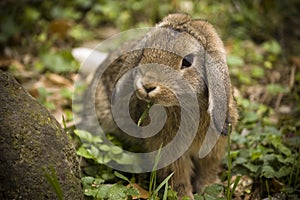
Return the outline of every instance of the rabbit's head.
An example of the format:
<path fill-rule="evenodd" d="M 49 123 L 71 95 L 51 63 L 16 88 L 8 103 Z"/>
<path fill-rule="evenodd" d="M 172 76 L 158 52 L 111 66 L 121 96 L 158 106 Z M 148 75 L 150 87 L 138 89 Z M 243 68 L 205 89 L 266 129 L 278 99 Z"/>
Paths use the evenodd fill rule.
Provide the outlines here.
<path fill-rule="evenodd" d="M 172 29 L 161 27 L 156 27 L 146 35 L 146 36 L 137 47 L 143 49 L 142 54 L 136 71 L 134 83 L 137 90 L 136 93 L 139 98 L 143 100 L 148 101 L 165 106 L 171 106 L 178 105 L 178 94 L 190 93 L 206 95 L 206 86 L 203 80 L 203 54 L 204 50 L 199 44 L 196 39 L 186 32 L 179 32 Z"/>
<path fill-rule="evenodd" d="M 133 83 L 136 90 L 136 95 L 141 100 L 164 106 L 179 106 L 178 95 L 184 95 L 188 93 L 194 93 L 198 100 L 201 109 L 208 110 L 212 120 L 217 121 L 226 118 L 226 123 L 231 123 L 236 121 L 237 116 L 234 103 L 224 47 L 221 40 L 212 26 L 208 22 L 201 20 L 192 20 L 188 15 L 182 14 L 171 14 L 149 32 L 138 44 L 136 48 L 139 52 L 138 60 L 133 75 Z M 220 132 L 225 130 L 223 126 L 217 126 Z M 222 118 L 219 113 L 225 113 Z M 230 110 L 234 107 L 233 111 Z"/>

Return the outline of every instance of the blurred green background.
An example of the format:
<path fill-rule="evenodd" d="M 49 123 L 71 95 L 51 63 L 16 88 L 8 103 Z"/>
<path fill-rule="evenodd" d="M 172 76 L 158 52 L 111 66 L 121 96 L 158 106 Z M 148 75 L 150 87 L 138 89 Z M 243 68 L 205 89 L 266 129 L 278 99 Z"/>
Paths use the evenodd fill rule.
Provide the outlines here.
<path fill-rule="evenodd" d="M 224 42 L 227 53 L 228 63 L 240 112 L 240 122 L 232 137 L 231 154 L 233 175 L 241 174 L 244 181 L 251 180 L 249 185 L 243 186 L 234 194 L 237 199 L 260 199 L 268 197 L 273 197 L 279 199 L 299 199 L 300 187 L 300 158 L 299 154 L 300 134 L 300 14 L 300 1 L 296 0 L 283 1 L 277 0 L 152 0 L 139 1 L 129 0 L 124 1 L 110 0 L 68 0 L 64 1 L 56 0 L 49 1 L 35 0 L 1 0 L 0 5 L 0 69 L 11 72 L 21 83 L 53 113 L 59 110 L 66 116 L 67 123 L 73 120 L 71 106 L 72 91 L 68 88 L 54 90 L 42 82 L 44 77 L 59 77 L 64 78 L 61 84 L 73 83 L 73 76 L 77 71 L 80 65 L 71 55 L 72 48 L 82 46 L 90 46 L 119 32 L 134 28 L 152 26 L 170 13 L 181 12 L 188 13 L 194 18 L 206 19 L 214 25 Z M 102 167 L 98 169 L 100 174 L 108 173 L 110 177 L 116 178 L 112 172 L 103 171 Z M 84 172 L 84 176 L 99 176 L 96 171 Z M 210 198 L 205 195 L 197 198 L 216 199 L 218 195 L 208 194 Z M 92 186 L 83 179 L 83 185 L 92 191 Z M 61 94 L 58 98 L 54 98 L 57 91 Z M 101 179 L 101 184 L 108 180 Z M 88 193 L 88 197 L 96 193 Z M 224 163 L 224 170 L 228 166 Z M 222 180 L 227 178 L 223 175 Z"/>
<path fill-rule="evenodd" d="M 150 0 L 140 1 L 128 0 L 124 1 L 108 0 L 69 0 L 63 1 L 55 0 L 51 1 L 29 0 L 4 0 L 0 2 L 1 10 L 1 31 L 0 40 L 1 44 L 7 44 L 23 42 L 26 38 L 36 36 L 46 31 L 63 32 L 63 24 L 58 24 L 62 27 L 53 27 L 56 20 L 67 20 L 70 24 L 72 30 L 69 34 L 77 40 L 98 37 L 93 30 L 106 26 L 112 26 L 118 28 L 119 31 L 135 27 L 151 26 L 160 20 L 169 13 L 180 12 L 188 13 L 197 18 L 206 19 L 215 25 L 220 31 L 224 39 L 234 38 L 243 39 L 251 39 L 259 43 L 269 40 L 275 39 L 288 50 L 292 52 L 299 51 L 300 46 L 295 43 L 299 37 L 299 15 L 300 3 L 296 0 L 285 1 L 273 0 L 250 0 L 246 1 L 238 0 L 213 0 L 196 1 L 194 0 Z"/>

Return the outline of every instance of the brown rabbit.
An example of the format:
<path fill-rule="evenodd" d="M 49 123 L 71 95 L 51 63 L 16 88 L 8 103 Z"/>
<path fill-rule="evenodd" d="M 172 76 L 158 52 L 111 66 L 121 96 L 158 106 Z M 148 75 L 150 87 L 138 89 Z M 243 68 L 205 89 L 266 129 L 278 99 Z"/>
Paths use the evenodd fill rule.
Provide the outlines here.
<path fill-rule="evenodd" d="M 166 146 L 172 142 L 178 132 L 182 130 L 182 134 L 175 145 L 161 156 L 166 160 L 176 155 L 180 155 L 180 157 L 158 171 L 159 180 L 166 178 L 170 173 L 175 172 L 170 180 L 170 184 L 178 193 L 179 198 L 187 196 L 193 199 L 193 193 L 202 191 L 203 187 L 218 181 L 218 168 L 225 151 L 227 140 L 228 123 L 235 125 L 238 117 L 237 109 L 234 99 L 223 44 L 213 27 L 208 22 L 201 20 L 192 20 L 187 14 L 171 14 L 163 19 L 161 23 L 152 29 L 142 38 L 125 44 L 111 54 L 97 70 L 93 80 L 86 95 L 86 104 L 84 110 L 86 114 L 86 121 L 95 122 L 89 119 L 89 113 L 95 110 L 97 118 L 104 132 L 114 133 L 126 142 L 139 144 L 145 152 L 152 152 L 158 150 L 161 145 Z M 122 102 L 121 100 L 128 93 L 129 104 L 121 104 L 116 110 L 128 107 L 131 118 L 136 124 L 149 102 L 154 104 L 153 110 L 155 106 L 164 106 L 166 117 L 160 120 L 156 120 L 150 116 L 142 122 L 143 127 L 150 126 L 155 130 L 156 124 L 164 123 L 162 128 L 157 134 L 149 136 L 147 132 L 141 132 L 140 139 L 136 136 L 130 136 L 118 127 L 117 122 L 127 121 L 129 117 L 116 116 L 111 109 L 112 105 Z M 201 156 L 199 158 L 199 150 L 209 141 L 212 149 L 204 147 Z M 205 141 L 206 136 L 211 138 Z M 127 93 L 125 88 L 130 88 Z M 106 70 L 102 66 L 108 66 Z M 155 116 L 155 111 L 151 113 Z M 119 117 L 119 121 L 114 118 Z M 185 125 L 185 129 L 180 128 Z M 194 129 L 196 134 L 192 133 Z M 185 114 L 182 110 L 186 110 Z"/>

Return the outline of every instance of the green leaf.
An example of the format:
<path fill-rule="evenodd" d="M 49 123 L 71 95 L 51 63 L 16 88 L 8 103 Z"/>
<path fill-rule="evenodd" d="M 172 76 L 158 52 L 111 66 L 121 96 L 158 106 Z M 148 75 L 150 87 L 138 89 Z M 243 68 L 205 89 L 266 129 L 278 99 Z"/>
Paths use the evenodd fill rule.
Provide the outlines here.
<path fill-rule="evenodd" d="M 94 182 L 95 178 L 90 176 L 85 176 L 87 177 L 83 177 L 81 178 L 82 182 L 83 182 L 90 185 Z"/>
<path fill-rule="evenodd" d="M 295 162 L 296 161 L 294 156 L 292 157 L 287 157 L 287 158 L 283 160 L 283 157 L 280 155 L 278 155 L 278 159 L 281 163 L 285 163 L 294 164 Z"/>
<path fill-rule="evenodd" d="M 245 113 L 244 119 L 241 121 L 245 124 L 248 123 L 252 123 L 257 121 L 261 118 L 260 117 L 256 112 L 248 111 L 250 112 Z"/>
<path fill-rule="evenodd" d="M 94 158 L 93 155 L 91 155 L 89 151 L 82 145 L 77 149 L 76 154 L 77 152 L 77 156 L 78 155 L 88 159 L 93 159 Z"/>
<path fill-rule="evenodd" d="M 48 109 L 50 110 L 54 110 L 56 107 L 53 102 L 51 102 L 45 101 L 47 102 L 43 102 L 44 106 Z"/>
<path fill-rule="evenodd" d="M 167 194 L 168 192 L 167 197 L 169 198 L 166 198 L 170 200 L 174 200 L 178 199 L 177 194 L 179 192 L 174 191 L 169 185 L 168 191 Z"/>
<path fill-rule="evenodd" d="M 205 193 L 209 195 L 217 197 L 218 196 L 223 192 L 223 186 L 219 184 L 212 184 L 214 185 L 207 186 L 204 190 Z"/>
<path fill-rule="evenodd" d="M 91 0 L 75 0 L 73 3 L 77 6 L 81 7 L 82 8 L 89 8 L 91 5 L 93 1 Z"/>
<path fill-rule="evenodd" d="M 181 200 L 189 200 L 191 199 L 187 196 L 183 196 Z"/>
<path fill-rule="evenodd" d="M 105 154 L 105 155 L 98 156 L 96 160 L 99 164 L 105 164 L 111 161 L 111 157 L 109 157 L 109 156 Z"/>
<path fill-rule="evenodd" d="M 99 149 L 106 152 L 111 150 L 111 147 L 109 145 L 103 144 L 99 146 Z"/>
<path fill-rule="evenodd" d="M 97 191 L 97 195 L 95 197 L 98 199 L 106 199 L 108 196 L 110 188 L 108 185 L 100 185 L 100 186 Z"/>
<path fill-rule="evenodd" d="M 112 181 L 110 180 L 115 179 L 115 176 L 113 172 L 111 171 L 102 171 L 101 175 L 101 179 L 102 178 L 106 181 Z"/>
<path fill-rule="evenodd" d="M 95 179 L 96 178 L 89 176 L 85 176 L 87 177 L 83 177 L 82 176 L 81 181 L 83 184 L 84 188 L 88 187 L 86 186 L 91 186 Z"/>
<path fill-rule="evenodd" d="M 27 21 L 34 21 L 39 19 L 40 17 L 40 12 L 36 9 L 32 7 L 26 6 L 25 9 L 25 17 Z"/>
<path fill-rule="evenodd" d="M 246 73 L 242 71 L 240 71 L 239 70 L 238 77 L 240 81 L 241 82 L 247 84 L 247 85 L 252 84 L 253 84 L 253 80 L 252 80 L 251 76 L 250 76 Z"/>
<path fill-rule="evenodd" d="M 273 65 L 272 62 L 268 61 L 264 61 L 264 67 L 268 69 L 272 69 Z"/>
<path fill-rule="evenodd" d="M 73 27 L 72 28 L 69 32 L 69 35 L 77 40 L 87 40 L 91 38 L 92 38 L 93 34 L 92 32 L 87 30 L 83 25 L 79 24 L 78 24 Z"/>
<path fill-rule="evenodd" d="M 265 42 L 262 44 L 262 48 L 266 51 L 273 54 L 278 55 L 281 53 L 281 47 L 277 41 L 273 40 Z"/>
<path fill-rule="evenodd" d="M 135 163 L 135 158 L 136 160 L 135 156 L 125 153 L 122 153 L 122 156 L 114 161 L 118 162 L 116 163 L 127 165 L 131 165 L 134 161 Z"/>
<path fill-rule="evenodd" d="M 75 131 L 74 129 L 74 133 L 82 140 L 86 140 L 85 141 L 90 143 L 94 140 L 92 140 L 93 138 L 92 134 L 87 131 L 83 130 L 76 129 Z"/>
<path fill-rule="evenodd" d="M 101 184 L 104 183 L 104 180 L 100 178 L 96 178 L 88 176 L 86 177 L 81 178 L 81 182 L 82 182 L 84 194 L 87 196 L 91 196 L 96 197 L 99 191 L 98 191 L 99 189 L 97 188 L 101 187 Z"/>
<path fill-rule="evenodd" d="M 94 158 L 98 158 L 100 154 L 100 153 L 99 149 L 92 145 L 91 145 L 90 149 L 87 149 L 87 150 Z"/>
<path fill-rule="evenodd" d="M 117 183 L 113 185 L 109 188 L 109 190 L 107 194 L 108 199 L 111 200 L 122 200 L 126 199 L 127 196 L 126 192 L 127 194 L 127 187 L 119 183 Z"/>
<path fill-rule="evenodd" d="M 281 167 L 277 173 L 276 172 L 275 177 L 280 178 L 286 176 L 287 176 L 293 172 L 292 169 L 292 167 L 288 166 L 285 166 Z"/>
<path fill-rule="evenodd" d="M 274 96 L 279 94 L 281 93 L 285 94 L 289 92 L 289 88 L 281 85 L 279 84 L 268 84 L 266 88 L 268 92 L 272 95 L 274 95 Z"/>
<path fill-rule="evenodd" d="M 66 88 L 62 88 L 60 91 L 61 96 L 64 98 L 70 99 L 71 100 L 72 99 L 73 91 L 69 90 L 71 89 Z"/>
<path fill-rule="evenodd" d="M 110 153 L 117 154 L 121 154 L 123 151 L 123 149 L 117 146 L 112 146 L 110 150 L 112 152 Z"/>
<path fill-rule="evenodd" d="M 240 164 L 247 163 L 249 160 L 243 157 L 239 157 L 235 160 L 235 164 Z"/>
<path fill-rule="evenodd" d="M 245 64 L 243 58 L 239 56 L 235 55 L 228 55 L 227 58 L 227 64 L 230 66 L 234 66 L 232 67 L 237 66 L 244 66 Z"/>
<path fill-rule="evenodd" d="M 295 81 L 296 79 L 299 83 L 300 81 L 300 72 L 297 72 L 295 77 Z"/>
<path fill-rule="evenodd" d="M 93 136 L 92 141 L 93 143 L 98 145 L 103 142 L 103 139 L 99 136 Z"/>
<path fill-rule="evenodd" d="M 119 178 L 128 182 L 129 183 L 131 183 L 129 179 L 125 176 L 116 171 L 115 170 L 114 175 Z"/>
<path fill-rule="evenodd" d="M 252 164 L 253 163 L 246 163 L 244 164 L 243 165 L 243 166 L 250 170 L 252 172 L 256 173 L 260 166 Z"/>
<path fill-rule="evenodd" d="M 95 189 L 89 188 L 84 190 L 84 195 L 88 196 L 92 196 L 95 197 L 98 193 L 98 189 Z"/>
<path fill-rule="evenodd" d="M 275 161 L 276 159 L 276 158 L 275 154 L 266 154 L 268 155 L 263 155 L 263 158 L 262 158 L 265 164 L 266 163 L 270 163 L 271 161 Z"/>
<path fill-rule="evenodd" d="M 48 92 L 46 88 L 44 87 L 38 87 L 37 91 L 38 89 L 39 99 L 43 104 L 46 100 L 47 98 L 47 96 L 48 96 L 52 94 L 53 93 Z"/>
<path fill-rule="evenodd" d="M 267 126 L 264 128 L 264 132 L 269 133 L 274 136 L 282 136 L 282 134 L 276 127 L 272 126 Z"/>
<path fill-rule="evenodd" d="M 239 104 L 240 105 L 242 106 L 240 107 L 246 108 L 250 108 L 252 101 L 251 103 L 248 99 L 242 98 L 237 97 L 237 101 Z"/>
<path fill-rule="evenodd" d="M 254 161 L 261 158 L 263 156 L 262 151 L 261 152 L 258 148 L 257 150 L 253 150 L 251 153 L 251 160 Z"/>
<path fill-rule="evenodd" d="M 207 200 L 219 200 L 219 198 L 208 194 L 204 194 L 204 199 Z"/>
<path fill-rule="evenodd" d="M 203 196 L 199 194 L 195 194 L 194 196 L 194 200 L 204 200 L 204 197 Z"/>
<path fill-rule="evenodd" d="M 238 156 L 239 152 L 239 150 L 231 150 L 230 153 L 230 157 L 232 158 L 236 158 Z"/>
<path fill-rule="evenodd" d="M 75 7 L 64 7 L 57 5 L 58 6 L 54 6 L 50 11 L 50 13 L 52 17 L 57 19 L 58 18 L 72 19 L 77 20 L 81 18 L 82 14 L 81 12 L 75 10 Z"/>
<path fill-rule="evenodd" d="M 140 194 L 138 190 L 138 189 L 131 187 L 127 189 L 127 195 L 132 197 L 133 196 L 139 196 Z"/>
<path fill-rule="evenodd" d="M 51 52 L 47 51 L 48 52 L 43 53 L 40 57 L 42 64 L 48 69 L 54 72 L 58 73 L 69 72 L 73 72 L 77 70 L 79 66 L 78 64 L 73 58 L 70 51 Z"/>
<path fill-rule="evenodd" d="M 263 176 L 267 178 L 272 178 L 276 176 L 276 173 L 272 166 L 268 165 L 264 165 L 262 168 L 262 175 L 260 176 Z"/>
<path fill-rule="evenodd" d="M 252 76 L 255 78 L 263 78 L 261 77 L 265 76 L 265 72 L 263 68 L 259 67 L 253 67 L 251 71 Z"/>
<path fill-rule="evenodd" d="M 105 180 L 101 178 L 95 178 L 93 182 L 94 185 L 97 185 L 94 187 L 97 187 L 101 184 L 105 182 Z"/>
<path fill-rule="evenodd" d="M 290 149 L 285 146 L 282 142 L 280 138 L 272 136 L 269 136 L 268 138 L 273 146 L 282 153 L 288 157 L 291 156 L 292 153 Z"/>

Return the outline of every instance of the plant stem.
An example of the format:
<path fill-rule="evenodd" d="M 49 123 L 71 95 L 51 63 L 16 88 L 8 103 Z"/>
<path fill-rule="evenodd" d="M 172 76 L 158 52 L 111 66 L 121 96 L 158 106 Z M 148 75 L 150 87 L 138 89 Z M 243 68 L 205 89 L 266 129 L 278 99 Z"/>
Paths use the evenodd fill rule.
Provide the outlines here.
<path fill-rule="evenodd" d="M 272 198 L 270 194 L 269 187 L 268 180 L 265 180 L 266 187 L 268 195 L 268 199 L 271 200 L 272 200 Z"/>
<path fill-rule="evenodd" d="M 161 155 L 162 143 L 155 158 L 155 162 L 150 176 L 149 191 L 150 195 L 155 195 L 156 185 L 157 173 L 156 175 L 157 170 L 157 166 Z"/>
<path fill-rule="evenodd" d="M 230 123 L 228 126 L 227 146 L 227 157 L 228 167 L 227 180 L 228 178 L 227 183 L 227 200 L 231 200 L 232 195 L 230 187 L 231 183 L 231 167 L 232 163 L 231 163 L 230 146 L 231 142 L 230 139 L 230 135 L 232 126 Z"/>
<path fill-rule="evenodd" d="M 146 108 L 142 114 L 138 121 L 137 126 L 140 126 L 142 122 L 146 117 L 149 113 L 150 108 L 152 107 L 153 103 L 149 102 L 151 103 L 148 103 Z"/>

